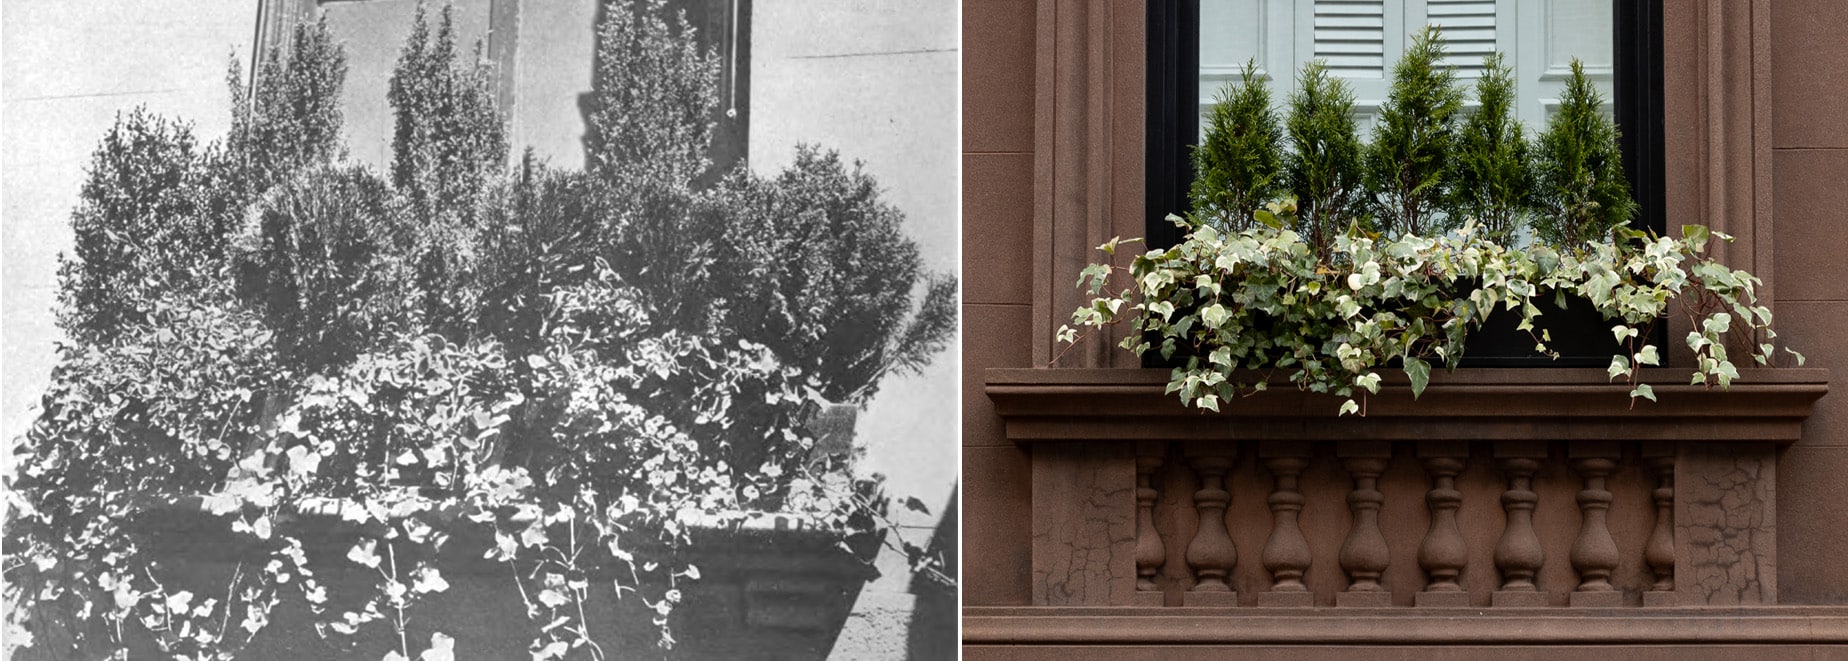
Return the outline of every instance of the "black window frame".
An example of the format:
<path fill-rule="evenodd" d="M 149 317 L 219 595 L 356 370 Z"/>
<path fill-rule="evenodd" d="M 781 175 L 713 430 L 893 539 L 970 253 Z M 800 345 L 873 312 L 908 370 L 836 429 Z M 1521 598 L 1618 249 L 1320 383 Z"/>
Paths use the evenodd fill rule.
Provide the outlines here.
<path fill-rule="evenodd" d="M 1146 235 L 1150 248 L 1168 247 L 1179 243 L 1183 233 L 1165 217 L 1190 210 L 1188 190 L 1192 181 L 1191 145 L 1198 144 L 1199 0 L 1152 0 L 1147 4 L 1146 69 L 1145 197 Z M 1630 225 L 1662 234 L 1667 230 L 1665 212 L 1663 17 L 1662 0 L 1613 0 L 1613 99 L 1609 99 L 1620 134 L 1620 147 L 1633 196 L 1639 208 Z M 1556 361 L 1542 357 L 1465 357 L 1466 366 L 1548 366 L 1569 367 L 1604 366 L 1611 358 L 1607 355 L 1567 355 Z M 1653 343 L 1665 347 L 1666 324 L 1656 324 Z"/>

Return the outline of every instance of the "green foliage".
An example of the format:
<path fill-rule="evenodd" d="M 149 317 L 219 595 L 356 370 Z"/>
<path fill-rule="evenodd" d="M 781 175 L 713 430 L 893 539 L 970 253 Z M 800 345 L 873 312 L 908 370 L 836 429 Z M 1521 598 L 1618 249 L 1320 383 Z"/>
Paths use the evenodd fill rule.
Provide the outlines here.
<path fill-rule="evenodd" d="M 683 15 L 669 17 L 665 0 L 614 0 L 603 5 L 607 17 L 599 27 L 593 89 L 593 111 L 590 117 L 589 168 L 616 182 L 652 182 L 668 186 L 686 186 L 709 169 L 707 154 L 712 138 L 719 64 L 715 53 L 701 52 Z"/>
<path fill-rule="evenodd" d="M 1412 42 L 1394 68 L 1392 86 L 1364 155 L 1363 180 L 1373 194 L 1372 209 L 1381 228 L 1399 234 L 1426 235 L 1444 227 L 1443 223 L 1460 224 L 1461 219 L 1440 217 L 1441 203 L 1451 187 L 1446 159 L 1454 147 L 1456 118 L 1462 107 L 1462 92 L 1455 87 L 1453 70 L 1444 64 L 1445 48 L 1437 28 L 1429 26 L 1413 35 Z"/>
<path fill-rule="evenodd" d="M 1586 76 L 1581 62 L 1573 59 L 1571 73 L 1557 111 L 1539 137 L 1534 154 L 1539 205 L 1543 213 L 1534 221 L 1537 235 L 1560 246 L 1578 246 L 1610 238 L 1614 230 L 1625 225 L 1636 211 L 1624 174 L 1616 126 L 1602 113 L 1603 99 Z"/>
<path fill-rule="evenodd" d="M 387 97 L 394 109 L 392 183 L 405 200 L 413 221 L 415 282 L 419 308 L 431 329 L 454 339 L 466 338 L 479 290 L 470 286 L 476 259 L 467 249 L 473 241 L 481 195 L 505 168 L 508 146 L 504 124 L 495 104 L 492 76 L 476 43 L 473 66 L 458 61 L 453 5 L 445 4 L 432 35 L 424 4 L 418 3 L 411 31 L 394 69 Z"/>
<path fill-rule="evenodd" d="M 325 17 L 312 25 L 296 25 L 287 51 L 275 49 L 264 55 L 256 71 L 253 90 L 246 90 L 238 64 L 234 61 L 226 78 L 232 99 L 232 121 L 217 165 L 219 185 L 232 187 L 236 195 L 223 201 L 230 206 L 220 211 L 236 213 L 235 206 L 243 204 L 302 168 L 328 163 L 339 157 L 343 119 L 340 102 L 346 74 L 346 56 L 341 46 L 334 41 Z"/>
<path fill-rule="evenodd" d="M 233 259 L 239 274 L 238 292 L 276 332 L 278 350 L 286 362 L 309 373 L 348 362 L 384 332 L 407 327 L 403 314 L 406 284 L 401 257 L 406 240 L 387 183 L 360 166 L 307 170 L 273 188 L 254 207 L 250 224 L 236 237 Z"/>
<path fill-rule="evenodd" d="M 201 158 L 189 125 L 162 118 L 137 108 L 126 116 L 119 116 L 94 152 L 71 224 L 74 234 L 74 258 L 60 257 L 61 326 L 75 338 L 106 342 L 121 326 L 143 322 L 154 300 L 169 293 L 204 286 L 215 269 L 208 258 L 220 240 L 200 219 L 199 208 L 204 191 Z"/>
<path fill-rule="evenodd" d="M 856 164 L 850 172 L 836 153 L 801 146 L 792 166 L 773 179 L 733 178 L 716 193 L 720 213 L 741 223 L 725 229 L 716 262 L 715 286 L 728 301 L 724 332 L 767 345 L 785 362 L 809 374 L 821 395 L 833 401 L 861 403 L 873 396 L 882 377 L 896 371 L 916 371 L 947 343 L 954 331 L 956 282 L 948 275 L 924 274 L 917 246 L 902 234 L 903 214 L 880 198 L 877 182 Z M 922 301 L 914 306 L 914 291 L 923 285 Z"/>
<path fill-rule="evenodd" d="M 1455 368 L 1469 339 L 1498 308 L 1520 315 L 1518 328 L 1534 335 L 1536 352 L 1549 354 L 1547 332 L 1535 330 L 1541 301 L 1585 300 L 1608 320 L 1622 348 L 1608 372 L 1629 381 L 1632 401 L 1655 398 L 1651 386 L 1639 382 L 1639 366 L 1660 365 L 1663 350 L 1649 342 L 1654 326 L 1673 309 L 1687 315 L 1695 382 L 1728 386 L 1739 374 L 1728 353 L 1727 337 L 1774 337 L 1769 309 L 1756 304 L 1755 276 L 1727 268 L 1704 254 L 1711 237 L 1731 238 L 1690 224 L 1679 239 L 1654 236 L 1624 226 L 1636 208 L 1627 191 L 1613 127 L 1577 60 L 1560 109 L 1529 159 L 1521 127 L 1513 118 L 1514 79 L 1498 55 L 1490 57 L 1477 87 L 1481 107 L 1453 131 L 1460 105 L 1436 30 L 1425 29 L 1396 68 L 1393 90 L 1362 166 L 1353 132 L 1352 95 L 1317 62 L 1306 65 L 1286 123 L 1296 150 L 1285 158 L 1284 173 L 1297 199 L 1272 202 L 1251 213 L 1259 224 L 1229 232 L 1214 216 L 1168 217 L 1188 232 L 1182 244 L 1137 256 L 1127 268 L 1100 262 L 1084 269 L 1079 285 L 1093 297 L 1055 337 L 1065 344 L 1083 340 L 1078 329 L 1128 323 L 1134 327 L 1120 346 L 1177 363 L 1167 388 L 1189 405 L 1215 411 L 1234 398 L 1283 382 L 1342 399 L 1337 414 L 1360 413 L 1395 361 L 1417 397 L 1430 382 L 1433 361 Z M 1195 200 L 1227 199 L 1245 193 L 1240 180 L 1219 177 L 1196 185 Z M 1388 236 L 1375 235 L 1358 203 L 1363 170 Z M 1776 345 L 1766 341 L 1750 348 L 1753 362 L 1770 365 Z M 1257 154 L 1214 154 L 1222 163 L 1265 159 L 1262 143 Z M 1510 247 L 1531 222 L 1537 241 L 1522 250 Z M 1207 136 L 1216 149 L 1232 147 L 1223 128 Z M 1122 242 L 1114 239 L 1098 249 L 1112 255 Z"/>
<path fill-rule="evenodd" d="M 471 220 L 476 195 L 504 166 L 508 151 L 504 125 L 495 106 L 492 75 L 485 64 L 466 65 L 458 62 L 452 4 L 443 5 L 434 36 L 430 31 L 424 6 L 420 0 L 414 15 L 411 32 L 393 71 L 387 97 L 394 110 L 392 181 L 424 215 L 461 214 L 463 219 L 429 219 L 447 225 Z M 477 42 L 474 60 L 480 63 L 480 46 Z"/>
<path fill-rule="evenodd" d="M 1690 226 L 1680 240 L 1629 232 L 1621 243 L 1599 243 L 1577 251 L 1558 251 L 1544 245 L 1514 251 L 1475 235 L 1428 238 L 1410 235 L 1384 240 L 1348 235 L 1336 237 L 1333 257 L 1319 257 L 1291 230 L 1260 226 L 1232 235 L 1201 224 L 1178 246 L 1137 256 L 1129 268 L 1098 266 L 1087 282 L 1096 299 L 1073 314 L 1073 326 L 1093 328 L 1127 321 L 1136 332 L 1123 341 L 1123 348 L 1185 359 L 1173 372 L 1168 388 L 1189 405 L 1212 410 L 1242 394 L 1265 389 L 1276 375 L 1304 390 L 1342 397 L 1341 414 L 1365 410 L 1361 403 L 1380 389 L 1381 371 L 1397 358 L 1419 394 L 1428 381 L 1431 359 L 1455 367 L 1468 337 L 1498 307 L 1520 314 L 1520 329 L 1532 332 L 1540 311 L 1534 301 L 1573 295 L 1587 299 L 1614 324 L 1627 353 L 1613 358 L 1612 377 L 1626 376 L 1636 398 L 1654 394 L 1637 381 L 1636 366 L 1659 364 L 1661 349 L 1647 342 L 1652 326 L 1678 304 L 1696 329 L 1687 340 L 1695 355 L 1694 381 L 1728 385 L 1738 374 L 1724 347 L 1729 333 L 1772 336 L 1769 310 L 1755 304 L 1757 278 L 1704 257 L 1706 229 Z M 1752 348 L 1752 360 L 1768 365 L 1774 345 L 1764 344 Z M 1110 280 L 1119 271 L 1131 278 L 1128 286 L 1109 292 Z M 1065 342 L 1077 342 L 1077 334 L 1062 328 Z M 1537 351 L 1546 351 L 1545 336 L 1535 336 Z"/>
<path fill-rule="evenodd" d="M 1279 118 L 1271 106 L 1271 96 L 1267 81 L 1257 75 L 1255 61 L 1248 61 L 1236 86 L 1229 85 L 1220 91 L 1208 118 L 1205 136 L 1193 153 L 1195 179 L 1190 191 L 1194 214 L 1224 229 L 1239 231 L 1251 225 L 1253 213 L 1285 190 L 1281 176 L 1283 136 Z"/>
<path fill-rule="evenodd" d="M 1534 175 L 1530 165 L 1527 144 L 1522 126 L 1514 117 L 1515 85 L 1512 69 L 1504 64 L 1500 52 L 1484 58 L 1485 75 L 1477 80 L 1478 109 L 1469 114 L 1458 133 L 1455 148 L 1449 159 L 1451 164 L 1450 212 L 1476 221 L 1477 231 L 1488 240 L 1505 245 L 1512 243 L 1520 229 L 1527 227 L 1533 216 Z"/>
<path fill-rule="evenodd" d="M 1284 174 L 1300 212 L 1298 228 L 1314 253 L 1325 257 L 1331 254 L 1336 236 L 1368 220 L 1364 213 L 1364 190 L 1360 166 L 1362 152 L 1353 115 L 1353 94 L 1344 81 L 1331 76 L 1320 61 L 1305 66 L 1299 78 L 1299 90 L 1291 97 L 1286 129 L 1294 148 L 1284 159 Z"/>

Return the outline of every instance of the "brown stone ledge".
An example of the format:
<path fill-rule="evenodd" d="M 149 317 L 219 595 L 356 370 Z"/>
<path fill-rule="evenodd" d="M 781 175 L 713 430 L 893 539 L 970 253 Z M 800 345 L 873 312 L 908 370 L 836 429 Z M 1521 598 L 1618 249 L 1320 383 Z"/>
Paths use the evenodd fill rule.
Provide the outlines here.
<path fill-rule="evenodd" d="M 1848 644 L 1848 606 L 1767 606 L 1763 607 L 1682 609 L 1662 608 L 1574 609 L 1521 608 L 1391 609 L 1271 609 L 1255 608 L 1191 609 L 1185 614 L 1174 614 L 1173 610 L 1125 608 L 969 607 L 963 609 L 964 645 L 1069 646 L 1110 645 L 1590 645 L 1715 644 L 1784 645 Z"/>
<path fill-rule="evenodd" d="M 1006 425 L 1008 437 L 1018 443 L 1112 440 L 1531 440 L 1795 442 L 1814 402 L 1828 392 L 1829 371 L 1821 368 L 1744 368 L 1729 390 L 1688 385 L 1690 370 L 1678 368 L 1645 369 L 1641 381 L 1652 386 L 1659 401 L 1629 401 L 1629 385 L 1611 382 L 1604 370 L 1575 368 L 1549 369 L 1467 368 L 1433 374 L 1428 389 L 1414 402 L 1404 373 L 1386 369 L 1381 393 L 1366 397 L 1364 415 L 1336 416 L 1339 398 L 1302 392 L 1277 377 L 1271 390 L 1221 404 L 1221 414 L 1183 408 L 1176 395 L 1163 393 L 1170 371 L 1163 369 L 986 369 L 986 391 Z"/>

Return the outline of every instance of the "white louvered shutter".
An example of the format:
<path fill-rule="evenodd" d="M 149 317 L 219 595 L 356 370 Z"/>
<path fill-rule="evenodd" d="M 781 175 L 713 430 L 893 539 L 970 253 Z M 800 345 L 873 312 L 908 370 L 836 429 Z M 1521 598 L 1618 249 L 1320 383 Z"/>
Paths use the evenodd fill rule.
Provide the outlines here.
<path fill-rule="evenodd" d="M 1238 70 L 1248 58 L 1255 58 L 1261 70 L 1270 76 L 1280 110 L 1296 88 L 1296 74 L 1306 62 L 1319 57 L 1353 88 L 1362 139 L 1370 138 L 1373 121 L 1390 88 L 1391 68 L 1409 42 L 1409 34 L 1428 23 L 1441 27 L 1461 84 L 1473 87 L 1485 55 L 1498 49 L 1516 70 L 1519 118 L 1533 131 L 1539 130 L 1555 107 L 1572 55 L 1581 58 L 1609 101 L 1611 86 L 1612 40 L 1610 0 L 1201 0 L 1200 85 L 1202 117 L 1224 83 L 1236 80 Z M 1474 106 L 1473 91 L 1465 95 Z"/>

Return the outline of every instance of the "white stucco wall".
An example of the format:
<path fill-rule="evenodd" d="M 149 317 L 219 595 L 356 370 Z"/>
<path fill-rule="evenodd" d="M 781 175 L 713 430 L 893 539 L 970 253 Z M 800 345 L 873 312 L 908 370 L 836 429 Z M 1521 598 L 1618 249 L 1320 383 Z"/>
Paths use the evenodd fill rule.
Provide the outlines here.
<path fill-rule="evenodd" d="M 57 254 L 70 249 L 69 213 L 75 204 L 91 153 L 118 113 L 144 104 L 151 112 L 191 121 L 201 146 L 229 129 L 229 94 L 225 84 L 226 67 L 233 54 L 248 63 L 255 18 L 255 3 L 217 0 L 32 0 L 7 3 L 0 11 L 0 246 L 0 431 L 8 445 L 25 430 L 55 361 L 54 343 L 60 338 L 51 309 L 56 301 Z"/>
<path fill-rule="evenodd" d="M 839 151 L 848 161 L 857 160 L 885 187 L 885 198 L 906 214 L 906 232 L 919 243 L 928 270 L 953 273 L 959 272 L 959 198 L 960 18 L 955 3 L 906 0 L 822 0 L 799 3 L 760 1 L 753 4 L 749 167 L 768 176 L 792 163 L 798 143 L 815 144 Z M 887 475 L 887 490 L 897 497 L 918 496 L 933 510 L 929 517 L 914 515 L 900 507 L 894 511 L 908 540 L 925 543 L 958 479 L 960 351 L 951 346 L 920 375 L 888 379 L 857 422 L 856 437 L 867 444 L 866 469 Z M 873 589 L 902 591 L 909 580 L 902 558 L 883 557 L 879 565 L 886 575 Z"/>

